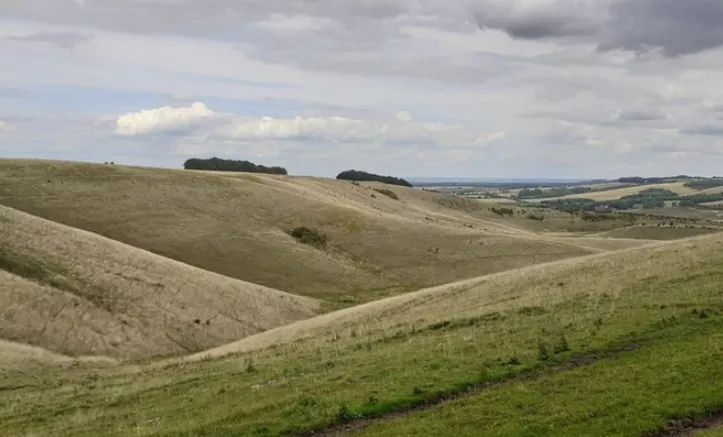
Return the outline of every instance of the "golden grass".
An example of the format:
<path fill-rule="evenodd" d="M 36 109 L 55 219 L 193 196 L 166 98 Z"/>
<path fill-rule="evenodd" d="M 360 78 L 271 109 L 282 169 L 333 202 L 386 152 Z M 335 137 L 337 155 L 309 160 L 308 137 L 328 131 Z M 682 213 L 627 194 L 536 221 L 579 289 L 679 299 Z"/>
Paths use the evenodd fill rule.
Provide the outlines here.
<path fill-rule="evenodd" d="M 588 223 L 566 214 L 554 213 L 542 224 L 521 215 L 500 218 L 481 202 L 402 187 L 387 187 L 399 197 L 398 201 L 376 193 L 377 184 L 361 184 L 318 178 L 175 170 L 31 160 L 0 160 L 0 203 L 53 221 L 86 230 L 208 271 L 300 295 L 324 298 L 338 305 L 348 305 L 398 293 L 533 264 L 596 252 L 596 248 L 537 235 L 549 231 L 603 231 L 622 226 L 625 222 Z M 296 242 L 287 232 L 299 225 L 320 229 L 330 237 L 327 250 L 318 250 Z"/>
<path fill-rule="evenodd" d="M 540 202 L 548 200 L 571 199 L 576 199 L 585 198 L 600 201 L 607 201 L 616 200 L 629 195 L 634 195 L 642 191 L 653 188 L 658 189 L 664 189 L 669 190 L 683 196 L 695 194 L 702 192 L 697 190 L 684 186 L 685 182 L 675 182 L 673 183 L 665 183 L 649 185 L 643 185 L 618 189 L 570 195 L 556 198 L 542 199 L 535 199 L 534 202 Z"/>
<path fill-rule="evenodd" d="M 503 311 L 512 311 L 528 307 L 550 308 L 565 300 L 576 299 L 599 299 L 601 295 L 616 297 L 631 285 L 646 279 L 674 275 L 703 260 L 723 245 L 723 233 L 672 242 L 653 242 L 646 245 L 612 252 L 606 252 L 517 269 L 453 283 L 388 298 L 304 320 L 255 335 L 230 344 L 188 356 L 182 360 L 194 360 L 265 349 L 275 345 L 289 344 L 303 339 L 306 348 L 321 345 L 333 337 L 350 338 L 349 332 L 365 333 L 368 337 L 383 336 L 391 332 L 408 330 L 420 325 L 426 325 L 449 319 L 460 319 Z"/>
<path fill-rule="evenodd" d="M 203 349 L 314 315 L 319 309 L 319 303 L 313 299 L 297 296 L 201 270 L 94 234 L 55 223 L 4 207 L 0 207 L 0 335 L 3 339 L 42 347 L 56 353 L 70 355 L 96 355 L 124 359 L 133 359 L 181 354 Z"/>
<path fill-rule="evenodd" d="M 354 413 L 408 406 L 410 402 L 490 377 L 510 377 L 540 365 L 539 343 L 555 344 L 564 335 L 573 354 L 599 349 L 653 333 L 658 342 L 666 342 L 667 328 L 703 320 L 698 311 L 705 309 L 712 319 L 720 308 L 720 288 L 723 236 L 719 234 L 528 267 L 382 300 L 277 328 L 225 347 L 178 361 L 73 371 L 36 373 L 32 382 L 25 375 L 11 374 L 0 391 L 0 434 L 11 436 L 45 435 L 83 437 L 103 433 L 110 436 L 221 436 L 286 435 L 335 422 L 343 411 Z M 569 359 L 570 355 L 564 352 L 554 358 Z M 208 354 L 222 358 L 201 360 Z"/>

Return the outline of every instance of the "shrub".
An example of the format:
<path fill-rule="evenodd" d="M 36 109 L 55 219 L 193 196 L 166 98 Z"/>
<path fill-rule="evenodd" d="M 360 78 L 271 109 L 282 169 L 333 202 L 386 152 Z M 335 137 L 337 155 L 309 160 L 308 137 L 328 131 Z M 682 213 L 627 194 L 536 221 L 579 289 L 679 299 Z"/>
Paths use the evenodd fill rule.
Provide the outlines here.
<path fill-rule="evenodd" d="M 305 226 L 300 226 L 292 230 L 289 234 L 294 238 L 301 243 L 313 246 L 319 248 L 324 248 L 326 245 L 328 240 L 327 236 L 323 233 L 317 230 L 309 228 Z"/>
<path fill-rule="evenodd" d="M 399 200 L 399 198 L 397 194 L 392 191 L 388 189 L 377 189 L 375 188 L 374 190 L 379 193 L 394 200 Z"/>
<path fill-rule="evenodd" d="M 527 217 L 528 219 L 538 221 L 544 221 L 545 217 L 544 216 L 540 214 L 531 213 L 527 215 Z"/>
<path fill-rule="evenodd" d="M 502 217 L 506 216 L 504 215 L 513 216 L 514 214 L 514 210 L 509 208 L 499 208 L 493 207 L 489 209 L 494 213 Z"/>

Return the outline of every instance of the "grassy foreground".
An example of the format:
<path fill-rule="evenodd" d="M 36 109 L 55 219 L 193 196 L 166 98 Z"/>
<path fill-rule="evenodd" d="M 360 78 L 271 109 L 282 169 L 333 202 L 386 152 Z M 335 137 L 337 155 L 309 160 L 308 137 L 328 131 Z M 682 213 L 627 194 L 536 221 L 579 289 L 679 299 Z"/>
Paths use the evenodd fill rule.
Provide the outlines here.
<path fill-rule="evenodd" d="M 280 335 L 278 342 L 217 359 L 149 365 L 50 367 L 31 371 L 7 370 L 0 377 L 0 434 L 10 436 L 210 436 L 269 436 L 298 434 L 363 417 L 401 410 L 478 386 L 552 368 L 577 356 L 632 343 L 640 350 L 587 367 L 497 388 L 441 408 L 460 405 L 481 416 L 525 411 L 545 399 L 535 391 L 546 387 L 556 399 L 526 422 L 514 419 L 482 422 L 502 435 L 543 435 L 540 430 L 579 426 L 576 433 L 546 435 L 579 435 L 585 423 L 619 433 L 657 427 L 671 416 L 691 414 L 721 405 L 720 368 L 721 332 L 723 237 L 710 237 L 544 266 L 483 279 L 479 283 L 401 298 L 356 317 L 322 316 L 323 326 L 300 322 L 307 330 L 291 326 L 260 335 Z M 438 428 L 455 425 L 468 432 L 448 409 L 436 415 L 422 415 Z M 405 420 L 367 431 L 396 435 L 419 432 Z M 605 395 L 619 377 L 620 390 L 637 383 L 631 397 Z M 604 411 L 595 409 L 595 392 L 609 405 Z M 631 428 L 613 428 L 634 415 Z"/>
<path fill-rule="evenodd" d="M 435 436 L 442 435 L 503 437 L 516 436 L 556 436 L 623 437 L 653 435 L 667 428 L 671 420 L 702 417 L 708 413 L 723 411 L 723 381 L 720 363 L 723 358 L 723 317 L 686 325 L 671 320 L 672 329 L 661 328 L 667 335 L 666 343 L 651 345 L 613 359 L 603 360 L 589 367 L 560 372 L 540 379 L 495 387 L 480 394 L 460 400 L 417 414 L 369 428 L 361 436 Z"/>

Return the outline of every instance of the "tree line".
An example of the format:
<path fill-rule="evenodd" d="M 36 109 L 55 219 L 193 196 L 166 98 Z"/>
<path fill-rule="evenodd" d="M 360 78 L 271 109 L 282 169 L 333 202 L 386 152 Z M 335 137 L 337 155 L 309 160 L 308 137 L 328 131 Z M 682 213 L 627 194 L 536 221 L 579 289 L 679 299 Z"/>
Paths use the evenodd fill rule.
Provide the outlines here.
<path fill-rule="evenodd" d="M 348 170 L 340 173 L 337 177 L 338 180 L 361 181 L 378 182 L 393 185 L 412 187 L 412 184 L 401 178 L 379 175 L 356 170 Z"/>
<path fill-rule="evenodd" d="M 222 171 L 239 172 L 262 173 L 269 174 L 288 175 L 286 168 L 276 166 L 270 167 L 255 164 L 249 161 L 241 160 L 230 160 L 214 157 L 207 159 L 192 158 L 187 160 L 183 163 L 184 169 L 191 170 L 205 170 Z"/>
<path fill-rule="evenodd" d="M 241 160 L 222 159 L 217 157 L 213 157 L 208 159 L 192 158 L 185 161 L 183 165 L 184 169 L 189 170 L 203 170 L 258 173 L 288 175 L 288 172 L 285 168 L 276 166 L 270 167 L 253 163 L 249 161 Z M 347 170 L 338 174 L 337 180 L 362 181 L 379 182 L 387 184 L 400 186 L 413 187 L 411 183 L 401 178 L 390 176 L 379 175 L 357 170 Z"/>

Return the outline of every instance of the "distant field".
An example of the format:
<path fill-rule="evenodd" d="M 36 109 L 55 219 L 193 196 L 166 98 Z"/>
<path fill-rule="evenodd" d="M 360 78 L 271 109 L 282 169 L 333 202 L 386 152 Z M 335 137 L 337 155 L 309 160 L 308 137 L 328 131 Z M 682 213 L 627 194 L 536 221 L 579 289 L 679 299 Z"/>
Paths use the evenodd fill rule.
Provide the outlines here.
<path fill-rule="evenodd" d="M 196 356 L 190 361 L 113 366 L 48 367 L 30 374 L 9 370 L 0 381 L 0 434 L 10 436 L 44 435 L 81 437 L 110 432 L 116 436 L 221 436 L 296 435 L 343 423 L 356 426 L 358 419 L 395 411 L 403 415 L 379 422 L 365 431 L 368 435 L 441 435 L 451 428 L 460 435 L 554 435 L 642 436 L 665 427 L 671 418 L 696 417 L 723 405 L 720 371 L 723 319 L 720 290 L 723 237 L 717 235 L 567 260 L 483 277 L 366 304 L 280 327 Z M 480 390 L 473 395 L 408 417 L 413 406 L 436 401 L 440 396 L 462 394 L 469 390 Z M 501 384 L 484 390 L 485 384 Z"/>
<path fill-rule="evenodd" d="M 633 195 L 645 190 L 653 188 L 658 189 L 665 189 L 676 193 L 682 196 L 701 193 L 701 191 L 692 189 L 684 186 L 685 182 L 670 183 L 643 185 L 632 187 L 603 191 L 570 195 L 556 198 L 534 199 L 534 201 L 539 202 L 548 200 L 575 199 L 585 198 L 600 201 L 604 201 L 617 200 L 624 196 Z"/>
<path fill-rule="evenodd" d="M 679 226 L 674 228 L 668 227 L 640 226 L 633 226 L 633 227 L 618 229 L 598 234 L 601 237 L 605 237 L 614 239 L 627 238 L 649 240 L 672 240 L 687 237 L 691 237 L 715 233 L 723 231 L 723 228 L 692 227 L 688 228 Z"/>
<path fill-rule="evenodd" d="M 723 219 L 723 211 L 710 210 L 684 207 L 673 207 L 669 208 L 662 208 L 638 210 L 630 210 L 625 212 L 656 217 L 671 217 L 676 219 L 689 220 L 708 220 L 714 222 Z"/>

